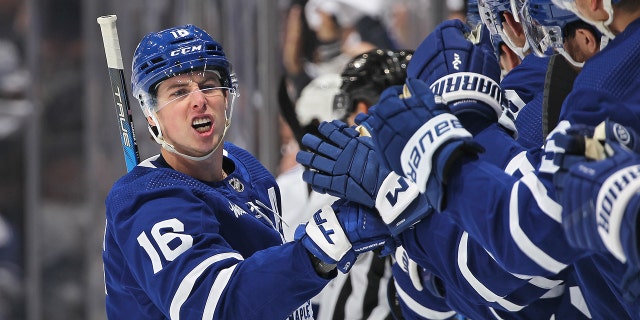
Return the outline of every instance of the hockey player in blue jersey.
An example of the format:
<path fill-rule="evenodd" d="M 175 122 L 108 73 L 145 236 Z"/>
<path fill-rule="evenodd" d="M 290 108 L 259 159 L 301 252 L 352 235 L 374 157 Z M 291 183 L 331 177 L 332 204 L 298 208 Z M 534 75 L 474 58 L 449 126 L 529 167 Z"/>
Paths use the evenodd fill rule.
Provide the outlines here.
<path fill-rule="evenodd" d="M 401 121 L 406 124 L 409 119 L 404 119 L 404 121 Z M 392 146 L 392 144 L 387 143 L 386 146 Z M 459 59 L 463 61 L 465 60 L 463 59 Z M 481 188 L 482 187 L 478 188 L 481 189 Z M 458 105 L 457 107 L 459 107 Z M 454 64 L 455 66 L 455 63 Z"/>
<path fill-rule="evenodd" d="M 563 274 L 557 278 L 531 277 L 509 273 L 494 261 L 489 254 L 445 215 L 426 215 L 421 222 L 408 230 L 400 232 L 400 241 L 410 246 L 413 253 L 418 252 L 416 262 L 435 278 L 442 279 L 442 290 L 436 295 L 437 290 L 417 290 L 406 285 L 405 277 L 394 272 L 394 277 L 399 275 L 398 292 L 412 292 L 408 295 L 400 295 L 401 299 L 413 310 L 422 310 L 436 316 L 450 317 L 452 311 L 471 318 L 489 318 L 506 316 L 523 319 L 557 316 L 568 316 L 574 319 L 584 317 L 589 312 L 574 307 L 569 303 L 569 294 L 563 295 L 564 288 L 570 289 L 570 284 Z M 316 153 L 312 157 L 306 150 L 298 154 L 299 161 L 317 170 L 306 176 L 317 190 L 372 205 L 374 198 L 385 197 L 384 182 L 388 170 L 376 173 L 376 162 L 371 157 L 372 146 L 366 140 L 352 139 L 357 135 L 355 130 L 338 121 L 321 124 L 319 128 L 322 138 L 306 135 L 302 142 Z M 398 200 L 405 196 L 402 190 L 395 189 Z M 438 287 L 431 281 L 422 286 L 431 288 Z M 347 163 L 360 163 L 355 167 L 347 167 Z M 351 146 L 345 148 L 344 142 Z M 382 210 L 383 215 L 390 213 Z M 349 161 L 352 157 L 358 161 Z M 340 152 L 341 146 L 346 151 Z M 575 299 L 578 291 L 571 299 Z"/>
<path fill-rule="evenodd" d="M 574 308 L 567 304 L 568 308 L 561 309 L 560 304 L 564 298 L 569 299 L 567 295 L 561 294 L 565 284 L 557 279 L 532 278 L 524 276 L 511 274 L 499 266 L 484 249 L 475 242 L 467 240 L 468 236 L 445 216 L 433 216 L 428 225 L 420 223 L 428 231 L 430 227 L 439 232 L 424 232 L 417 228 L 404 237 L 419 237 L 421 242 L 412 244 L 420 245 L 427 256 L 440 257 L 436 259 L 423 258 L 418 262 L 444 281 L 447 294 L 441 298 L 452 309 L 471 318 L 485 318 L 508 314 L 512 317 L 533 318 L 552 315 L 573 314 L 572 318 L 583 316 L 582 311 Z M 382 187 L 386 176 L 375 178 L 376 172 L 365 148 L 350 140 L 356 133 L 345 125 L 334 122 L 321 125 L 320 131 L 329 142 L 323 142 L 322 138 L 305 137 L 303 143 L 316 152 L 316 157 L 310 156 L 308 152 L 300 152 L 297 159 L 303 164 L 310 166 L 316 170 L 306 173 L 307 181 L 322 191 L 357 201 L 359 196 L 363 204 L 374 205 L 377 191 Z M 344 165 L 359 163 L 354 169 L 353 175 L 346 174 L 350 169 Z M 359 161 L 350 160 L 349 152 L 355 152 L 355 157 L 360 156 Z M 497 62 L 494 57 L 493 65 L 495 69 L 494 78 L 498 78 Z M 501 108 L 497 105 L 493 109 L 495 120 Z M 365 180 L 364 186 L 355 182 L 362 176 Z M 350 150 L 341 155 L 338 147 Z M 537 307 L 526 307 L 530 303 L 534 303 Z M 389 214 L 384 210 L 380 210 L 381 214 Z M 491 281 L 485 279 L 489 273 Z M 386 192 L 380 191 L 380 195 L 384 196 Z M 415 301 L 419 301 L 418 297 L 413 296 Z M 489 60 L 486 66 L 492 65 Z M 538 299 L 545 295 L 545 299 Z"/>
<path fill-rule="evenodd" d="M 582 255 L 565 246 L 559 226 L 561 208 L 553 199 L 553 187 L 543 175 L 555 172 L 553 162 L 544 157 L 537 174 L 527 175 L 520 179 L 513 178 L 468 156 L 456 157 L 443 152 L 425 153 L 404 146 L 416 146 L 410 138 L 423 121 L 444 116 L 450 110 L 433 105 L 423 105 L 425 118 L 407 135 L 407 120 L 397 124 L 395 130 L 390 115 L 389 106 L 398 103 L 400 113 L 414 109 L 411 118 L 417 118 L 417 105 L 421 98 L 399 99 L 397 92 L 388 92 L 389 103 L 382 99 L 381 104 L 388 113 L 375 116 L 381 123 L 376 133 L 383 132 L 384 139 L 376 134 L 380 140 L 376 144 L 396 171 L 413 173 L 437 204 L 442 198 L 446 199 L 447 212 L 452 217 L 509 269 L 527 274 L 540 274 L 557 273 Z M 574 90 L 564 103 L 561 118 L 579 123 L 596 124 L 608 116 L 637 126 L 637 106 L 634 112 L 633 101 L 637 101 L 637 67 L 636 30 L 638 10 L 631 2 L 622 1 L 613 5 L 613 25 L 624 31 L 613 40 L 606 49 L 588 61 L 574 84 Z M 608 276 L 608 281 L 619 286 L 624 272 L 617 268 L 603 268 L 602 272 Z M 448 141 L 457 141 L 456 145 L 464 145 L 460 137 L 433 137 L 443 145 Z M 546 149 L 548 156 L 564 151 L 554 147 L 554 140 L 549 140 Z M 474 215 L 477 211 L 494 213 L 487 224 L 487 217 Z M 490 192 L 489 196 L 477 198 L 473 196 L 479 190 Z M 414 150 L 419 153 L 401 155 L 403 150 Z M 421 164 L 421 168 L 407 167 L 414 163 Z M 558 131 L 568 126 L 561 122 Z M 616 21 L 615 11 L 622 10 Z M 444 61 L 455 61 L 451 56 Z M 633 309 L 630 314 L 638 314 Z"/>
<path fill-rule="evenodd" d="M 223 140 L 230 123 L 237 85 L 221 45 L 202 29 L 192 25 L 184 25 L 149 34 L 142 39 L 134 54 L 132 76 L 133 92 L 148 120 L 150 133 L 161 146 L 160 154 L 144 161 L 115 183 L 106 200 L 106 223 L 103 254 L 107 316 L 111 319 L 314 319 L 308 299 L 318 293 L 336 273 L 336 269 L 347 272 L 359 253 L 381 247 L 387 240 L 389 231 L 372 210 L 349 202 L 339 201 L 316 212 L 308 223 L 298 228 L 295 241 L 284 244 L 278 215 L 280 203 L 278 187 L 270 173 L 248 152 Z"/>
<path fill-rule="evenodd" d="M 511 64 L 515 67 L 507 71 L 504 77 L 500 82 L 501 86 L 505 92 L 505 96 L 509 103 L 509 110 L 513 119 L 516 120 L 520 111 L 534 96 L 542 86 L 548 60 L 530 55 L 530 46 L 525 36 L 523 27 L 519 20 L 518 13 L 510 0 L 479 0 L 478 3 L 479 12 L 483 22 L 493 36 L 498 36 L 508 47 L 513 52 L 517 55 L 521 62 Z"/>

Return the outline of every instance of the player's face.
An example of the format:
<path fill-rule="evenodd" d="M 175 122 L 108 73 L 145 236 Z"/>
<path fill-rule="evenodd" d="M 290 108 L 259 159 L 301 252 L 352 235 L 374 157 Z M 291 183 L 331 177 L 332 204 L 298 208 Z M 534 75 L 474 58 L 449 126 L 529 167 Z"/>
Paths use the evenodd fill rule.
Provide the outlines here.
<path fill-rule="evenodd" d="M 606 20 L 606 17 L 603 18 L 596 13 L 598 12 L 595 12 L 590 9 L 591 1 L 587 0 L 576 0 L 575 3 L 576 10 L 584 17 L 590 20 L 596 21 L 601 20 Z"/>
<path fill-rule="evenodd" d="M 202 156 L 207 154 L 216 147 L 223 136 L 225 124 L 225 109 L 227 105 L 227 88 L 220 88 L 220 79 L 216 72 L 208 71 L 203 71 L 178 75 L 163 81 L 157 87 L 158 110 L 157 115 L 162 131 L 165 140 L 176 148 L 180 152 L 193 156 Z"/>

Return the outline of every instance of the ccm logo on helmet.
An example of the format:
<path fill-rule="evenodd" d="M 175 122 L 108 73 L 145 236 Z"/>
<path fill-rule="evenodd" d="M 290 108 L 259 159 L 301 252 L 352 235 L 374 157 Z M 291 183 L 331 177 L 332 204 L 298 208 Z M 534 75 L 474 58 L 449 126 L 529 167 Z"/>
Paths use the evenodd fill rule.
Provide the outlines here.
<path fill-rule="evenodd" d="M 187 54 L 191 52 L 195 52 L 202 51 L 202 45 L 196 45 L 194 46 L 188 47 L 184 47 L 174 50 L 170 52 L 170 56 L 175 56 L 180 55 Z"/>

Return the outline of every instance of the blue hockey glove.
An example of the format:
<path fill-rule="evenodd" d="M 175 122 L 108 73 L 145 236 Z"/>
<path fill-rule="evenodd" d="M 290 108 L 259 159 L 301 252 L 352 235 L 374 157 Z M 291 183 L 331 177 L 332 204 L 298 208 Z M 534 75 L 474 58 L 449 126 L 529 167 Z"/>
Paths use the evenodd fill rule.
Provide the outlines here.
<path fill-rule="evenodd" d="M 583 162 L 585 158 L 593 160 L 602 160 L 612 155 L 612 152 L 608 146 L 611 142 L 616 142 L 633 151 L 640 152 L 640 141 L 634 131 L 610 120 L 605 120 L 595 127 L 587 125 L 576 125 L 570 126 L 567 121 L 563 121 L 549 134 L 550 138 L 545 141 L 545 151 L 546 155 L 540 170 L 543 172 L 553 173 L 556 186 L 556 192 L 562 192 L 563 180 L 569 167 L 578 162 Z"/>
<path fill-rule="evenodd" d="M 582 162 L 587 158 L 593 160 L 600 160 L 609 156 L 611 152 L 607 146 L 610 141 L 615 141 L 636 152 L 640 152 L 640 142 L 635 131 L 629 129 L 615 122 L 609 120 L 605 120 L 596 127 L 587 125 L 572 125 L 567 121 L 561 121 L 551 133 L 545 142 L 544 151 L 545 154 L 540 165 L 539 171 L 543 173 L 553 174 L 554 183 L 556 186 L 556 192 L 562 192 L 563 182 L 569 167 L 578 162 Z"/>
<path fill-rule="evenodd" d="M 640 203 L 638 195 L 634 195 L 640 186 L 640 176 L 636 173 L 640 149 L 640 144 L 635 132 L 617 123 L 607 120 L 595 127 L 580 125 L 569 127 L 565 133 L 559 132 L 553 135 L 551 139 L 558 150 L 564 150 L 563 154 L 555 157 L 554 163 L 558 168 L 554 175 L 556 197 L 563 207 L 563 226 L 568 240 L 571 245 L 578 248 L 601 252 L 609 251 L 623 262 L 627 259 L 622 246 L 633 245 L 627 252 L 632 252 L 633 259 L 637 264 L 638 258 L 635 230 L 635 223 Z"/>
<path fill-rule="evenodd" d="M 356 129 L 349 127 L 342 121 L 322 122 L 318 128 L 319 136 L 306 133 L 301 142 L 310 150 L 298 152 L 296 160 L 307 168 L 303 174 L 304 181 L 310 184 L 315 191 L 350 200 L 372 208 L 376 208 L 392 234 L 397 235 L 412 225 L 433 212 L 426 197 L 420 193 L 416 185 L 381 165 L 373 146 L 372 138 L 368 136 L 360 136 Z"/>
<path fill-rule="evenodd" d="M 377 249 L 383 248 L 390 253 L 395 247 L 395 240 L 391 238 L 389 231 L 375 210 L 358 204 L 341 199 L 328 206 L 328 205 L 317 211 L 307 223 L 298 227 L 295 232 L 295 239 L 301 241 L 309 252 L 327 264 L 337 264 L 338 269 L 343 273 L 347 273 L 357 258 L 358 254 Z"/>
<path fill-rule="evenodd" d="M 606 147 L 614 154 L 605 160 L 580 162 L 570 167 L 562 182 L 561 192 L 557 195 L 563 208 L 562 221 L 566 236 L 570 244 L 575 247 L 598 252 L 609 252 L 624 264 L 629 257 L 637 266 L 638 260 L 638 249 L 637 220 L 640 207 L 640 156 L 624 147 L 616 142 L 609 142 Z"/>
<path fill-rule="evenodd" d="M 460 20 L 455 19 L 445 21 L 438 25 L 423 41 L 417 48 L 407 69 L 407 76 L 425 81 L 436 96 L 449 106 L 451 112 L 459 117 L 470 112 L 493 122 L 497 121 L 502 114 L 504 99 L 499 83 L 501 70 L 491 44 L 481 40 L 482 27 L 472 30 Z M 464 119 L 472 120 L 480 118 L 471 116 Z M 473 123 L 462 123 L 468 126 Z"/>
<path fill-rule="evenodd" d="M 366 120 L 368 126 L 373 130 L 372 135 L 376 150 L 385 166 L 416 183 L 421 192 L 426 194 L 431 204 L 440 212 L 443 208 L 443 194 L 449 168 L 463 154 L 476 154 L 484 149 L 473 141 L 471 134 L 462 126 L 457 117 L 449 113 L 447 106 L 436 102 L 433 93 L 422 80 L 408 78 L 405 85 L 390 87 L 383 92 L 377 105 L 369 110 L 370 117 Z"/>

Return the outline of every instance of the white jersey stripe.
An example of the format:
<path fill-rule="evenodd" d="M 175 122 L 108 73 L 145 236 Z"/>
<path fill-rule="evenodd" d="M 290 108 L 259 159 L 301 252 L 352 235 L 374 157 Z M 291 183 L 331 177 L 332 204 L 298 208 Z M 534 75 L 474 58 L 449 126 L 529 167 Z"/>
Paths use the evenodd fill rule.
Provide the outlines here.
<path fill-rule="evenodd" d="M 237 265 L 237 264 L 225 269 L 220 271 L 213 286 L 212 286 L 209 294 L 207 300 L 204 310 L 202 320 L 212 320 L 214 316 L 215 310 L 217 306 L 218 302 L 223 291 Z"/>
<path fill-rule="evenodd" d="M 565 290 L 565 286 L 564 285 L 560 285 L 553 288 L 546 293 L 544 295 L 539 298 L 544 299 L 548 299 L 555 298 L 559 297 L 563 295 Z"/>
<path fill-rule="evenodd" d="M 513 175 L 518 169 L 523 175 L 529 172 L 533 172 L 535 168 L 533 166 L 528 160 L 527 156 L 526 158 L 527 151 L 523 151 L 511 159 L 504 170 L 506 174 Z"/>
<path fill-rule="evenodd" d="M 560 262 L 551 257 L 543 250 L 537 247 L 531 239 L 530 240 L 521 228 L 519 224 L 518 195 L 518 188 L 521 182 L 516 182 L 513 187 L 511 195 L 509 213 L 509 226 L 511 235 L 513 240 L 524 253 L 533 261 L 543 268 L 557 274 L 562 270 L 568 266 Z"/>
<path fill-rule="evenodd" d="M 493 314 L 496 320 L 502 320 L 504 319 L 500 317 L 495 311 L 492 307 L 489 307 L 490 312 Z"/>
<path fill-rule="evenodd" d="M 525 306 L 520 306 L 505 299 L 493 292 L 474 276 L 467 265 L 467 260 L 468 252 L 467 248 L 468 244 L 468 233 L 464 231 L 459 242 L 458 253 L 458 268 L 464 277 L 474 290 L 488 302 L 495 302 L 507 310 L 513 312 L 521 310 Z"/>
<path fill-rule="evenodd" d="M 411 296 L 402 290 L 400 285 L 394 280 L 397 293 L 402 301 L 407 305 L 407 307 L 416 313 L 429 319 L 447 319 L 454 316 L 457 313 L 454 311 L 450 311 L 444 312 L 431 309 L 425 307 L 411 298 Z"/>
<path fill-rule="evenodd" d="M 569 288 L 571 304 L 575 307 L 586 316 L 590 319 L 592 318 L 591 314 L 589 310 L 586 302 L 582 293 L 581 292 L 580 288 L 578 286 L 574 286 Z"/>
<path fill-rule="evenodd" d="M 534 174 L 525 174 L 521 179 L 524 183 L 530 190 L 536 202 L 541 210 L 551 218 L 557 222 L 557 223 L 561 223 L 561 217 L 562 209 L 561 205 L 556 202 L 548 196 L 548 192 L 544 186 L 537 178 Z"/>
<path fill-rule="evenodd" d="M 212 256 L 203 261 L 189 272 L 185 278 L 181 282 L 172 300 L 170 308 L 170 318 L 173 320 L 180 320 L 180 309 L 192 291 L 196 281 L 208 267 L 217 262 L 227 259 L 233 258 L 239 260 L 243 260 L 243 258 L 240 254 L 228 252 Z M 228 279 L 216 279 L 214 286 L 216 286 L 219 280 L 224 280 L 219 283 L 223 283 L 222 287 L 226 286 Z"/>

